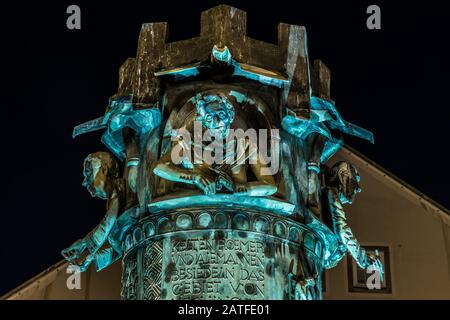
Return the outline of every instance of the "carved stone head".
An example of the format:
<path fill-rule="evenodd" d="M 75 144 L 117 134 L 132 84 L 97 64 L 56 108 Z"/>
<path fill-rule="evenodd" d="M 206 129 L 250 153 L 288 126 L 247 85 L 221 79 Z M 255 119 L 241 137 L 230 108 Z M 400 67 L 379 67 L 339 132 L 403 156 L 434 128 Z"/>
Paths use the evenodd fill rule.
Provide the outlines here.
<path fill-rule="evenodd" d="M 82 185 L 87 188 L 87 189 L 93 197 L 98 197 L 102 199 L 107 199 L 108 195 L 114 182 L 119 176 L 119 166 L 117 161 L 111 153 L 107 152 L 98 152 L 89 154 L 85 159 L 83 171 L 84 179 Z"/>
<path fill-rule="evenodd" d="M 197 112 L 197 120 L 201 122 L 203 127 L 210 130 L 212 135 L 224 138 L 226 137 L 230 128 L 231 124 L 234 120 L 235 114 L 234 107 L 224 94 L 218 93 L 216 94 L 202 95 L 200 94 L 195 97 L 195 104 Z"/>
<path fill-rule="evenodd" d="M 362 192 L 359 184 L 360 180 L 360 176 L 357 170 L 353 165 L 349 163 L 344 161 L 340 161 L 333 165 L 333 167 L 328 171 L 327 176 L 326 182 L 329 187 L 335 188 L 338 193 L 338 196 L 341 202 L 345 204 L 353 202 L 357 193 Z"/>

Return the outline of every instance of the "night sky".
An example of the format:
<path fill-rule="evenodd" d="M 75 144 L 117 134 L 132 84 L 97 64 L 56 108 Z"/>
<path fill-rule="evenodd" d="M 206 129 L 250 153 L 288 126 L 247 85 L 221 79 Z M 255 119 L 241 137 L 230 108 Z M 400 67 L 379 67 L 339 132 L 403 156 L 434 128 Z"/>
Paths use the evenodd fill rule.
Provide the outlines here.
<path fill-rule="evenodd" d="M 248 35 L 259 40 L 277 43 L 277 25 L 281 22 L 306 26 L 308 34 L 310 58 L 321 58 L 332 71 L 332 97 L 344 119 L 374 131 L 376 145 L 346 137 L 348 144 L 411 185 L 446 207 L 450 207 L 448 159 L 445 152 L 449 145 L 448 73 L 444 71 L 449 56 L 444 52 L 449 37 L 444 8 L 428 1 L 421 5 L 411 1 L 372 2 L 360 1 L 241 1 L 234 3 L 227 1 L 123 1 L 119 3 L 74 1 L 54 5 L 17 3 L 13 5 L 1 4 L 1 50 L 2 54 L 1 79 L 1 135 L 3 144 L 1 205 L 0 294 L 7 292 L 61 259 L 60 250 L 90 231 L 104 215 L 105 203 L 101 200 L 93 199 L 81 185 L 83 159 L 89 153 L 106 149 L 100 142 L 100 133 L 91 133 L 72 140 L 71 135 L 74 126 L 101 115 L 110 97 L 117 91 L 118 67 L 129 57 L 135 56 L 141 23 L 169 21 L 169 42 L 199 35 L 200 12 L 220 3 L 227 3 L 248 12 Z M 382 30 L 366 29 L 366 6 L 376 3 L 382 8 Z M 82 14 L 82 30 L 66 29 L 66 7 L 71 4 L 79 4 Z"/>

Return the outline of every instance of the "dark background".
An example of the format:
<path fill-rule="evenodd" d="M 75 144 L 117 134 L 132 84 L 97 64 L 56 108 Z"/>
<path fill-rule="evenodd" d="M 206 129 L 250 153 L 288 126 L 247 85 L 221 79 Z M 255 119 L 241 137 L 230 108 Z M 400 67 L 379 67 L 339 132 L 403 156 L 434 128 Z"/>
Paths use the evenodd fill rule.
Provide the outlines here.
<path fill-rule="evenodd" d="M 92 198 L 82 187 L 82 161 L 88 153 L 106 149 L 100 142 L 100 133 L 91 133 L 72 140 L 71 135 L 74 126 L 102 115 L 109 97 L 116 92 L 119 66 L 129 57 L 135 56 L 138 36 L 142 22 L 168 21 L 170 25 L 169 41 L 193 37 L 199 34 L 200 12 L 220 3 L 227 3 L 246 11 L 248 15 L 248 36 L 276 44 L 277 38 L 277 23 L 282 22 L 307 26 L 310 57 L 322 59 L 332 71 L 332 96 L 345 119 L 373 131 L 375 135 L 376 145 L 346 137 L 348 144 L 443 205 L 449 208 L 448 183 L 450 176 L 447 166 L 449 115 L 448 90 L 447 55 L 444 51 L 448 38 L 446 13 L 443 6 L 431 2 L 393 1 L 389 3 L 377 1 L 240 1 L 236 3 L 228 1 L 124 1 L 117 3 L 74 1 L 51 5 L 44 2 L 32 4 L 16 1 L 14 5 L 0 4 L 2 66 L 0 70 L 2 80 L 0 102 L 1 114 L 2 160 L 0 279 L 0 294 L 5 293 L 61 259 L 59 251 L 94 227 L 104 214 L 105 202 Z M 371 4 L 379 4 L 382 14 L 382 30 L 366 29 L 366 7 Z M 81 8 L 82 30 L 66 29 L 66 7 L 77 3 Z"/>

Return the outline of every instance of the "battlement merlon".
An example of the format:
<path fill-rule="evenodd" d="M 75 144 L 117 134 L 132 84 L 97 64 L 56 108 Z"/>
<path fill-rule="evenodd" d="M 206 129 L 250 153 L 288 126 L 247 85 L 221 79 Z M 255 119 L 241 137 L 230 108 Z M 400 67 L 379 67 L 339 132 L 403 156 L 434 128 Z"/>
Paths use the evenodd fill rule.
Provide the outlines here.
<path fill-rule="evenodd" d="M 167 80 L 167 75 L 179 75 L 195 78 L 200 68 L 210 66 L 214 49 L 225 50 L 229 52 L 235 70 L 233 74 L 235 78 L 243 77 L 267 85 L 277 86 L 280 91 L 280 103 L 273 106 L 272 114 L 278 114 L 280 119 L 286 119 L 303 124 L 311 119 L 315 102 L 311 100 L 316 97 L 334 105 L 330 97 L 330 71 L 321 60 L 315 60 L 311 66 L 308 55 L 306 27 L 281 23 L 278 26 L 278 45 L 250 38 L 246 34 L 246 12 L 226 5 L 221 5 L 202 12 L 200 36 L 180 41 L 168 42 L 168 24 L 164 22 L 143 24 L 139 37 L 136 58 L 128 58 L 119 69 L 119 79 L 118 92 L 110 98 L 103 116 L 74 127 L 73 137 L 92 131 L 106 129 L 102 139 L 109 149 L 122 160 L 124 156 L 124 146 L 120 127 L 130 126 L 139 134 L 145 133 L 157 126 L 162 121 L 164 108 L 163 97 L 165 93 L 160 84 Z M 124 113 L 127 115 L 116 117 L 115 115 Z"/>
<path fill-rule="evenodd" d="M 308 56 L 306 31 L 305 27 L 281 23 L 278 27 L 278 44 L 269 43 L 251 38 L 246 35 L 246 12 L 226 5 L 221 5 L 203 12 L 201 16 L 201 27 L 200 36 L 194 38 L 173 42 L 167 42 L 168 36 L 168 26 L 166 22 L 144 24 L 140 33 L 136 57 L 127 59 L 120 69 L 119 74 L 119 91 L 114 97 L 128 95 L 133 95 L 133 103 L 139 103 L 143 106 L 159 106 L 162 94 L 159 89 L 162 81 L 158 75 L 161 71 L 177 69 L 201 63 L 209 60 L 214 46 L 221 48 L 227 47 L 235 61 L 245 67 L 262 72 L 266 75 L 273 74 L 286 80 L 283 90 L 281 105 L 284 107 L 279 111 L 282 118 L 288 112 L 304 119 L 308 119 L 310 111 L 309 103 L 311 94 L 314 93 L 321 98 L 330 99 L 329 92 L 329 84 L 330 76 L 329 69 L 320 61 L 314 61 L 314 69 L 310 71 L 310 62 Z"/>

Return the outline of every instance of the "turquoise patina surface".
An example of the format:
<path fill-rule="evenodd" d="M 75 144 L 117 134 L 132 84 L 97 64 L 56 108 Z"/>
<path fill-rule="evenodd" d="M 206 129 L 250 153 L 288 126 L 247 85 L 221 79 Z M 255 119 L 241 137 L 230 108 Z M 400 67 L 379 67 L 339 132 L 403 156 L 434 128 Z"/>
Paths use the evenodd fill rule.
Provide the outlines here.
<path fill-rule="evenodd" d="M 203 14 L 201 37 L 167 44 L 164 24 L 145 24 L 142 29 L 136 58 L 129 59 L 120 69 L 119 92 L 111 98 L 103 116 L 75 127 L 73 137 L 97 130 L 103 130 L 102 141 L 110 151 L 90 154 L 84 164 L 85 186 L 92 195 L 107 200 L 105 217 L 89 234 L 62 251 L 72 266 L 84 271 L 92 263 L 100 270 L 121 258 L 123 262 L 122 299 L 288 299 L 305 300 L 322 299 L 322 272 L 336 265 L 348 251 L 362 269 L 372 267 L 382 275 L 383 269 L 378 257 L 367 254 L 357 241 L 347 222 L 343 205 L 351 203 L 360 191 L 358 171 L 351 164 L 339 162 L 329 167 L 329 161 L 344 144 L 342 134 L 348 134 L 373 142 L 373 133 L 342 119 L 329 95 L 329 73 L 322 63 L 314 63 L 314 70 L 310 70 L 305 29 L 298 26 L 280 25 L 279 45 L 253 40 L 245 35 L 245 15 L 234 8 L 220 6 Z"/>

